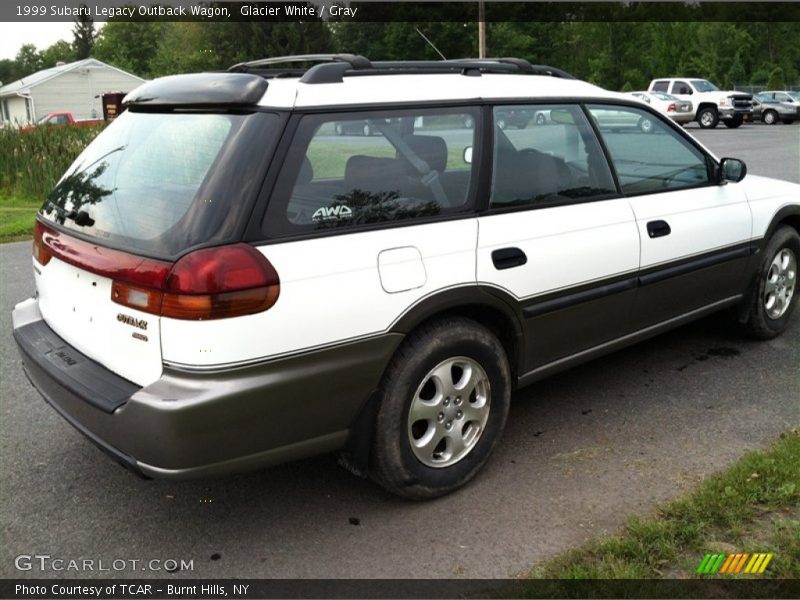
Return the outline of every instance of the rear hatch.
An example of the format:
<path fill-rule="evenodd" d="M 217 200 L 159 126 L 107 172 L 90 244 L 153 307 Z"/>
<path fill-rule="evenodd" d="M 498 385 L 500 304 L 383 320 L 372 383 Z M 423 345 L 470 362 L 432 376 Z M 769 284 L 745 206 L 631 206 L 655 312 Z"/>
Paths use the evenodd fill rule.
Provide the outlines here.
<path fill-rule="evenodd" d="M 161 291 L 176 261 L 196 248 L 228 244 L 240 239 L 263 178 L 276 135 L 278 116 L 270 113 L 230 114 L 214 112 L 127 112 L 118 118 L 84 150 L 49 195 L 39 213 L 34 248 L 34 271 L 40 311 L 47 324 L 72 347 L 119 375 L 141 386 L 154 382 L 162 372 L 160 325 Z"/>

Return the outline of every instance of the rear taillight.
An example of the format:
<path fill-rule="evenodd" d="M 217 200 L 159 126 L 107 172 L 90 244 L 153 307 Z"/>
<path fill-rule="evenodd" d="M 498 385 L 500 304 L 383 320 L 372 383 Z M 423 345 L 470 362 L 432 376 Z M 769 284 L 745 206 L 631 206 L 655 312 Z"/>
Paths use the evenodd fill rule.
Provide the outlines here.
<path fill-rule="evenodd" d="M 47 248 L 43 239 L 47 232 L 49 232 L 38 220 L 35 224 L 34 235 L 32 250 L 33 257 L 43 266 L 47 265 L 51 259 L 52 255 Z"/>
<path fill-rule="evenodd" d="M 39 263 L 45 266 L 54 255 L 64 262 L 112 279 L 111 300 L 116 303 L 146 312 L 173 318 L 195 320 L 218 319 L 257 313 L 268 309 L 277 301 L 280 289 L 279 277 L 271 263 L 253 247 L 243 243 L 199 250 L 187 254 L 174 263 L 142 257 L 96 245 L 64 235 L 37 222 L 34 239 L 33 253 Z"/>
<path fill-rule="evenodd" d="M 280 288 L 278 274 L 268 260 L 250 245 L 243 243 L 215 248 L 201 249 L 186 255 L 175 263 L 166 281 L 161 309 L 161 315 L 181 319 L 216 319 L 250 314 L 268 310 L 277 300 Z"/>
<path fill-rule="evenodd" d="M 676 106 L 674 103 L 670 103 L 672 104 L 669 104 L 667 109 L 669 113 L 670 112 L 675 112 L 676 110 Z"/>

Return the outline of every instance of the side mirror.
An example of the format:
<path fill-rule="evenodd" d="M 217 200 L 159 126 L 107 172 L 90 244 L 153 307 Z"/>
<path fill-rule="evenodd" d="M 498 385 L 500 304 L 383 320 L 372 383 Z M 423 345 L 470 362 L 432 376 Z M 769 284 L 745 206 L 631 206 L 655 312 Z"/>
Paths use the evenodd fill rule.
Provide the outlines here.
<path fill-rule="evenodd" d="M 719 172 L 720 176 L 720 183 L 729 181 L 734 182 L 740 182 L 746 175 L 747 171 L 746 164 L 741 160 L 734 158 L 723 158 L 720 162 Z"/>
<path fill-rule="evenodd" d="M 463 159 L 465 163 L 470 164 L 472 163 L 473 146 L 469 146 L 464 149 L 463 154 Z"/>

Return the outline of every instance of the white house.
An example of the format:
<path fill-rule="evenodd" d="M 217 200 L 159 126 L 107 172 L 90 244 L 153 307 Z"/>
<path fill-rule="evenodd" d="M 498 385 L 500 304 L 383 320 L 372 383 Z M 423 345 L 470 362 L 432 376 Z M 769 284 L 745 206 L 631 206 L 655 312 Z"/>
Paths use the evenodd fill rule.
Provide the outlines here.
<path fill-rule="evenodd" d="M 0 87 L 0 120 L 5 124 L 21 124 L 33 122 L 42 117 L 54 112 L 70 112 L 78 120 L 103 118 L 102 95 L 108 92 L 128 92 L 137 87 L 146 80 L 95 59 L 90 58 L 57 66 L 37 72 L 19 80 Z"/>

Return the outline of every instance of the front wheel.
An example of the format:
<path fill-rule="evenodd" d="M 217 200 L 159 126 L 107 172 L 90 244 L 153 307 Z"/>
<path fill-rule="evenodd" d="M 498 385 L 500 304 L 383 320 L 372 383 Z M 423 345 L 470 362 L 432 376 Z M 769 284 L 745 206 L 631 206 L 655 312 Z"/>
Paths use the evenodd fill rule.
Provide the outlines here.
<path fill-rule="evenodd" d="M 652 133 L 654 129 L 653 121 L 649 118 L 641 117 L 638 122 L 638 126 L 641 131 L 646 134 Z"/>
<path fill-rule="evenodd" d="M 762 119 L 763 123 L 768 125 L 772 125 L 776 124 L 778 120 L 778 116 L 776 112 L 771 110 L 768 110 L 763 113 Z"/>
<path fill-rule="evenodd" d="M 798 260 L 800 256 L 800 235 L 792 227 L 783 226 L 775 232 L 765 247 L 755 278 L 751 286 L 746 302 L 743 323 L 746 333 L 757 339 L 770 339 L 782 333 L 786 328 L 797 301 L 796 291 Z"/>
<path fill-rule="evenodd" d="M 509 366 L 503 346 L 492 332 L 472 320 L 454 317 L 433 322 L 412 333 L 402 346 L 388 368 L 381 386 L 382 396 L 376 419 L 370 470 L 372 477 L 390 492 L 411 499 L 426 499 L 444 495 L 466 484 L 484 465 L 500 438 L 509 410 L 511 382 Z"/>
<path fill-rule="evenodd" d="M 736 118 L 729 120 L 725 121 L 726 128 L 730 128 L 734 129 L 740 127 L 743 123 L 743 119 L 741 118 Z"/>
<path fill-rule="evenodd" d="M 706 107 L 698 111 L 696 118 L 701 128 L 707 129 L 711 129 L 717 126 L 719 119 L 716 109 L 710 107 Z"/>

